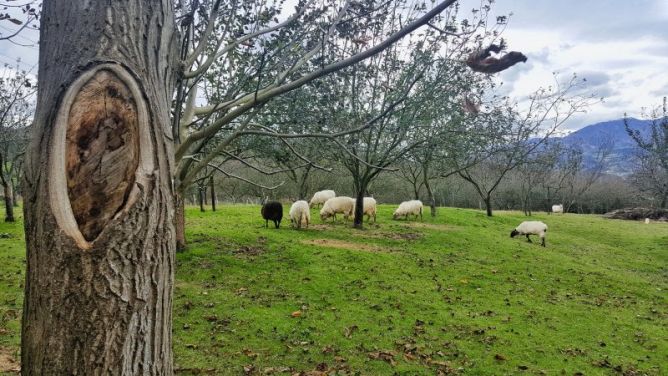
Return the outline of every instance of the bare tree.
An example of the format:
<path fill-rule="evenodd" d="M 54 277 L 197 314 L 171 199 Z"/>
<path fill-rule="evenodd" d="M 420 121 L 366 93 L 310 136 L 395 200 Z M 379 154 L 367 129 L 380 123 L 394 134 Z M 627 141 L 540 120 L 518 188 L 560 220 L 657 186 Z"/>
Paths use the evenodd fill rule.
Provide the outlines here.
<path fill-rule="evenodd" d="M 486 154 L 491 155 L 484 163 L 473 168 L 463 168 L 458 171 L 459 176 L 471 184 L 484 202 L 488 216 L 492 216 L 492 195 L 507 174 L 540 150 L 550 136 L 554 134 L 562 124 L 574 114 L 583 110 L 593 102 L 592 97 L 579 95 L 577 91 L 580 87 L 580 81 L 574 76 L 564 84 L 560 84 L 555 78 L 556 83 L 554 87 L 540 89 L 530 96 L 525 110 L 521 111 L 514 105 L 505 104 L 495 109 L 495 113 L 490 121 L 489 126 L 497 130 L 497 135 L 487 139 L 488 143 L 484 147 Z"/>
<path fill-rule="evenodd" d="M 10 69 L 6 64 L 3 76 L 0 79 L 0 183 L 2 184 L 5 207 L 5 222 L 14 222 L 15 191 L 20 175 L 24 149 L 27 142 L 27 134 L 32 115 L 32 107 L 31 98 L 34 93 L 34 84 L 25 71 L 18 69 Z"/>
<path fill-rule="evenodd" d="M 581 199 L 589 190 L 604 174 L 607 164 L 607 160 L 614 146 L 614 142 L 610 139 L 604 139 L 599 141 L 592 153 L 591 160 L 586 160 L 582 148 L 578 145 L 574 145 L 569 148 L 563 163 L 557 166 L 562 168 L 560 184 L 562 187 L 560 197 L 563 204 L 565 213 L 571 211 L 574 205 L 577 204 L 578 212 L 582 212 L 582 204 Z"/>
<path fill-rule="evenodd" d="M 652 110 L 649 116 L 651 119 L 648 132 L 645 136 L 640 130 L 631 128 L 627 119 L 625 117 L 625 127 L 628 134 L 635 142 L 638 148 L 636 156 L 636 170 L 632 176 L 633 181 L 638 189 L 649 196 L 661 208 L 666 208 L 668 204 L 668 117 L 667 100 L 664 96 L 661 109 L 656 108 Z"/>

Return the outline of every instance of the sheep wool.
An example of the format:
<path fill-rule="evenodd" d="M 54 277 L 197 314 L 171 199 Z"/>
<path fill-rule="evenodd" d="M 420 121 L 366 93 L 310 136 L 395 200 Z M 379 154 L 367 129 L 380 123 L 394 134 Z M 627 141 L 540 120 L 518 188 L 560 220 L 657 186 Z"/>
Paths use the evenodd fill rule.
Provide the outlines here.
<path fill-rule="evenodd" d="M 348 220 L 348 217 L 352 215 L 355 203 L 355 200 L 349 197 L 345 196 L 341 196 L 337 197 L 334 197 L 327 200 L 320 211 L 320 217 L 324 222 L 327 218 L 332 217 L 336 220 L 336 214 L 341 212 L 344 216 L 344 219 Z"/>
<path fill-rule="evenodd" d="M 293 226 L 300 230 L 302 224 L 305 224 L 305 227 L 308 227 L 310 220 L 310 208 L 308 203 L 304 200 L 300 200 L 293 203 L 290 209 L 289 214 L 290 219 Z"/>
<path fill-rule="evenodd" d="M 315 193 L 311 199 L 308 206 L 312 207 L 320 205 L 325 203 L 328 199 L 336 197 L 335 191 L 331 190 L 323 190 Z"/>
<path fill-rule="evenodd" d="M 268 227 L 268 223 L 271 219 L 275 225 L 275 228 L 279 229 L 283 214 L 283 208 L 281 203 L 277 201 L 270 201 L 265 203 L 264 203 L 262 207 L 261 212 L 263 218 L 266 222 L 264 227 Z"/>
<path fill-rule="evenodd" d="M 403 216 L 407 219 L 409 215 L 415 215 L 417 220 L 418 215 L 422 221 L 423 203 L 419 200 L 412 200 L 408 201 L 405 201 L 400 204 L 398 208 L 394 211 L 393 216 L 393 220 Z"/>
<path fill-rule="evenodd" d="M 563 215 L 563 205 L 561 204 L 557 205 L 553 205 L 552 208 L 552 212 L 555 213 L 562 213 Z"/>
<path fill-rule="evenodd" d="M 541 245 L 545 248 L 545 241 L 546 233 L 548 228 L 546 224 L 540 221 L 524 221 L 511 232 L 510 236 L 513 238 L 518 235 L 525 235 L 528 241 L 528 242 L 532 242 L 529 235 L 538 235 L 541 239 Z"/>

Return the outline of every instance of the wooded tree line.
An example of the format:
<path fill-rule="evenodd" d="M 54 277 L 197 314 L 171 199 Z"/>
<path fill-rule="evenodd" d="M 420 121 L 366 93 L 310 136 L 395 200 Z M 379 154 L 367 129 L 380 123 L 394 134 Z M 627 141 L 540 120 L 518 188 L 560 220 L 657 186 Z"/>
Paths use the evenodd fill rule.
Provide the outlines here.
<path fill-rule="evenodd" d="M 564 151 L 551 153 L 550 139 L 564 122 L 593 103 L 594 97 L 582 94 L 580 78 L 558 78 L 525 99 L 503 97 L 493 76 L 478 73 L 498 71 L 494 56 L 472 64 L 472 56 L 506 47 L 501 37 L 507 17 L 490 18 L 491 1 L 464 15 L 453 0 L 437 2 L 431 7 L 416 1 L 298 1 L 293 10 L 280 1 L 165 0 L 149 2 L 137 0 L 115 3 L 45 0 L 41 11 L 39 80 L 31 139 L 21 163 L 22 148 L 8 137 L 3 154 L 3 187 L 22 176 L 28 265 L 23 324 L 22 363 L 26 374 L 60 373 L 171 374 L 171 299 L 175 248 L 186 248 L 183 204 L 194 189 L 202 203 L 215 186 L 219 196 L 276 197 L 305 198 L 316 189 L 337 187 L 346 182 L 358 202 L 354 225 L 362 227 L 361 200 L 367 194 L 379 192 L 385 176 L 404 176 L 416 197 L 425 197 L 435 216 L 440 186 L 454 177 L 468 183 L 491 215 L 501 188 L 512 177 L 520 180 L 523 206 L 530 213 L 541 181 L 553 197 L 570 197 L 574 205 L 583 193 L 581 180 L 592 174 L 591 187 L 601 173 L 586 171 Z M 16 112 L 7 118 L 24 130 L 29 122 Z M 1 132 L 9 137 L 17 127 L 3 120 Z M 18 97 L 29 102 L 25 81 Z M 20 113 L 33 117 L 32 110 L 21 107 Z M 524 56 L 513 52 L 513 65 Z M 79 322 L 65 320 L 73 315 L 83 318 Z"/>

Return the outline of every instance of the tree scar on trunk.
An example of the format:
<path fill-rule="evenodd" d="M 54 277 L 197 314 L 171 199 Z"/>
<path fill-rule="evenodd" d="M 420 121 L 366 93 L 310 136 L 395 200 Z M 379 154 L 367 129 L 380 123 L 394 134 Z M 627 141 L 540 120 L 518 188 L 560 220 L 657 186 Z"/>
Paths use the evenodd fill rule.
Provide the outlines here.
<path fill-rule="evenodd" d="M 95 240 L 102 233 L 109 222 L 122 214 L 135 202 L 153 169 L 152 145 L 148 128 L 149 117 L 143 93 L 133 76 L 123 66 L 112 64 L 101 64 L 85 72 L 70 85 L 61 102 L 54 126 L 49 165 L 49 198 L 54 215 L 60 228 L 75 241 L 80 248 L 86 250 L 91 249 Z"/>

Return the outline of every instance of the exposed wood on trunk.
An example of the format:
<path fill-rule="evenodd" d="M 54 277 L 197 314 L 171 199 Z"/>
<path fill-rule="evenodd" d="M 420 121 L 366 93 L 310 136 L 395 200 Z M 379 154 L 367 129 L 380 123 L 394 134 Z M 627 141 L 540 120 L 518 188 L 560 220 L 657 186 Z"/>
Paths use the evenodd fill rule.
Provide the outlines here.
<path fill-rule="evenodd" d="M 135 182 L 134 175 L 138 166 L 139 137 L 137 124 L 138 118 L 137 108 L 129 88 L 112 72 L 107 70 L 99 70 L 80 90 L 70 108 L 66 134 L 66 164 L 68 193 L 74 216 L 85 239 L 91 241 L 96 238 L 110 220 L 124 205 Z"/>
<path fill-rule="evenodd" d="M 59 374 L 64 375 L 173 375 L 171 336 L 171 320 L 175 241 L 174 208 L 171 173 L 174 169 L 169 113 L 177 64 L 173 51 L 177 51 L 172 4 L 170 0 L 109 2 L 81 0 L 44 0 L 40 40 L 39 85 L 35 118 L 30 145 L 27 151 L 23 188 L 27 254 L 26 288 L 22 325 L 22 374 L 27 375 Z M 104 91 L 83 89 L 93 76 L 102 79 Z M 88 106 L 80 121 L 66 121 L 77 116 L 76 108 Z M 95 185 L 106 173 L 107 188 Z M 121 143 L 125 148 L 123 157 L 114 155 Z M 88 216 L 79 225 L 74 212 Z M 109 91 L 110 87 L 116 89 L 122 100 Z M 137 114 L 136 129 L 132 124 L 133 113 Z M 81 192 L 85 199 L 70 193 Z M 68 128 L 72 137 L 66 142 Z M 114 129 L 106 128 L 112 120 Z M 97 164 L 103 171 L 91 168 Z"/>

